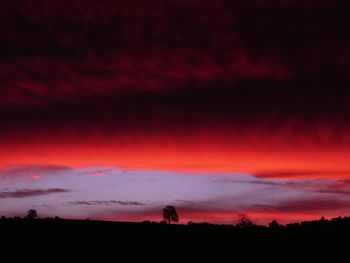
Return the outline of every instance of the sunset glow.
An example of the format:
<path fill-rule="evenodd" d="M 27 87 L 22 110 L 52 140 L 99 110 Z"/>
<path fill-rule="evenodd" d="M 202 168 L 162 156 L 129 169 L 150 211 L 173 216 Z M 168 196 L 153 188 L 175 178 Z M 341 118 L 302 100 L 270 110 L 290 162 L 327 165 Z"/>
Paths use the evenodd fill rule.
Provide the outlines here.
<path fill-rule="evenodd" d="M 0 215 L 12 216 L 21 215 L 31 208 L 36 208 L 40 215 L 127 221 L 161 220 L 161 208 L 169 204 L 178 207 L 182 224 L 188 221 L 222 223 L 234 223 L 239 214 L 247 214 L 254 220 L 265 224 L 272 220 L 290 222 L 350 214 L 350 204 L 347 200 L 350 193 L 350 96 L 349 88 L 350 44 L 347 36 L 346 9 L 339 1 L 322 1 L 318 4 L 307 1 L 211 1 L 156 0 L 152 1 L 92 1 L 64 0 L 60 1 L 25 1 L 21 4 L 5 0 L 0 12 Z"/>

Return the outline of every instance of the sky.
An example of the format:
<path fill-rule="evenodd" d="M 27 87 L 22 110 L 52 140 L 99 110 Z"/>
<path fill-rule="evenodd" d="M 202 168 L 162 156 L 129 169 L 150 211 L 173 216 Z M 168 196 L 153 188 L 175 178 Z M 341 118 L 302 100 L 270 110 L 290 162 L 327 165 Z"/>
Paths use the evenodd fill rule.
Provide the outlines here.
<path fill-rule="evenodd" d="M 350 41 L 348 12 L 350 3 L 338 0 L 249 0 L 245 1 L 217 0 L 141 0 L 135 1 L 83 0 L 27 0 L 23 1 L 3 0 L 0 12 L 0 216 L 24 216 L 28 209 L 35 208 L 42 217 L 84 218 L 128 221 L 161 220 L 162 207 L 173 204 L 178 210 L 181 222 L 235 223 L 239 214 L 246 214 L 256 222 L 264 224 L 274 219 L 284 223 L 328 217 L 348 216 L 350 212 L 350 74 Z"/>

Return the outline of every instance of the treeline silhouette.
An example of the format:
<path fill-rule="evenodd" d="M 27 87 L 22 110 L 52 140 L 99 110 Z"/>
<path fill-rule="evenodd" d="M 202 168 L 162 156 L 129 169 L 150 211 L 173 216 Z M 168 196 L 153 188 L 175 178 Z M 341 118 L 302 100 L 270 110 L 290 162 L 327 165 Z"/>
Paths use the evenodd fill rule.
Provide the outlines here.
<path fill-rule="evenodd" d="M 170 227 L 179 229 L 188 228 L 186 229 L 195 228 L 203 228 L 233 230 L 243 230 L 243 232 L 249 232 L 261 230 L 272 232 L 277 230 L 281 231 L 296 230 L 303 230 L 319 228 L 325 229 L 329 227 L 334 228 L 350 228 L 350 217 L 342 217 L 340 216 L 335 218 L 329 219 L 322 217 L 318 220 L 304 221 L 285 224 L 281 224 L 275 220 L 271 221 L 268 225 L 260 225 L 255 223 L 245 214 L 240 214 L 236 224 L 216 224 L 205 222 L 194 222 L 190 221 L 185 224 L 177 224 Z M 6 224 L 18 224 L 27 225 L 30 227 L 54 223 L 67 224 L 80 224 L 84 225 L 88 224 L 93 225 L 107 225 L 111 227 L 121 225 L 131 225 L 135 226 L 139 225 L 143 227 L 149 225 L 162 225 L 171 224 L 172 221 L 176 223 L 179 221 L 179 217 L 175 208 L 171 206 L 166 206 L 163 210 L 163 216 L 164 220 L 159 221 L 154 221 L 146 220 L 139 222 L 112 221 L 90 220 L 90 218 L 84 219 L 64 219 L 57 216 L 51 217 L 39 218 L 36 210 L 32 209 L 28 210 L 27 215 L 23 217 L 18 216 L 12 217 L 0 216 L 0 227 L 2 227 Z M 34 224 L 33 220 L 37 221 Z"/>
<path fill-rule="evenodd" d="M 225 259 L 227 256 L 242 257 L 246 259 L 253 259 L 257 256 L 265 259 L 278 259 L 281 253 L 291 259 L 303 254 L 317 256 L 332 253 L 333 258 L 347 251 L 350 234 L 350 217 L 341 217 L 330 219 L 321 218 L 320 220 L 308 221 L 283 225 L 273 220 L 268 226 L 255 224 L 247 217 L 242 215 L 238 223 L 233 225 L 188 222 L 187 224 L 169 224 L 165 221 L 157 222 L 147 220 L 139 223 L 129 222 L 113 222 L 89 220 L 76 220 L 62 219 L 57 217 L 51 218 L 40 218 L 31 210 L 32 217 L 27 217 L 0 218 L 0 235 L 7 244 L 13 244 L 17 247 L 26 247 L 36 246 L 50 250 L 58 248 L 66 253 L 90 253 L 103 250 L 107 254 L 117 250 L 121 253 L 126 253 L 131 257 L 145 255 L 151 256 L 161 253 L 173 253 L 175 258 L 177 254 L 202 257 L 213 256 Z"/>

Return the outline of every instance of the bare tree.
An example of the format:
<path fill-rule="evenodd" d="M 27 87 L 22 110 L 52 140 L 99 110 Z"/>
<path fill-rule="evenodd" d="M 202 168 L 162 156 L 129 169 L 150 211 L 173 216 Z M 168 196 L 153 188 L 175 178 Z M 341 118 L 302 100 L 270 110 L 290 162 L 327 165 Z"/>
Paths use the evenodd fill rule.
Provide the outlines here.
<path fill-rule="evenodd" d="M 237 227 L 242 228 L 249 228 L 254 226 L 254 224 L 252 220 L 245 214 L 240 214 L 239 216 L 238 223 L 236 225 Z"/>
<path fill-rule="evenodd" d="M 179 217 L 175 208 L 176 207 L 170 206 L 165 206 L 163 209 L 163 217 L 165 221 L 169 224 L 171 224 L 171 222 L 177 222 L 179 221 Z"/>

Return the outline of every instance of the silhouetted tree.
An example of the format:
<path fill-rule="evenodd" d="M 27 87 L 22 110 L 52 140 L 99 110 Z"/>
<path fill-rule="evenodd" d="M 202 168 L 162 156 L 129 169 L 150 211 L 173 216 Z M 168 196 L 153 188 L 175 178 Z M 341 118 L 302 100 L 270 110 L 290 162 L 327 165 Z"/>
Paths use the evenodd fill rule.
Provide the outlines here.
<path fill-rule="evenodd" d="M 249 228 L 254 226 L 254 224 L 252 220 L 245 214 L 240 214 L 239 216 L 238 223 L 236 225 L 237 227 L 242 228 Z"/>
<path fill-rule="evenodd" d="M 37 211 L 33 209 L 29 209 L 31 210 L 28 210 L 26 218 L 29 219 L 33 219 L 37 218 Z"/>
<path fill-rule="evenodd" d="M 269 224 L 269 228 L 276 228 L 280 227 L 280 224 L 275 220 L 271 221 Z"/>
<path fill-rule="evenodd" d="M 169 224 L 171 224 L 171 222 L 177 222 L 179 221 L 179 217 L 175 208 L 176 207 L 171 206 L 167 206 L 163 208 L 163 217 L 165 221 Z"/>

